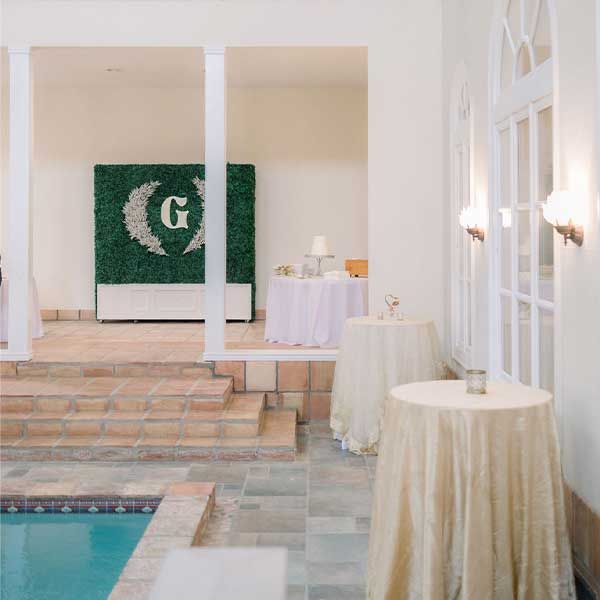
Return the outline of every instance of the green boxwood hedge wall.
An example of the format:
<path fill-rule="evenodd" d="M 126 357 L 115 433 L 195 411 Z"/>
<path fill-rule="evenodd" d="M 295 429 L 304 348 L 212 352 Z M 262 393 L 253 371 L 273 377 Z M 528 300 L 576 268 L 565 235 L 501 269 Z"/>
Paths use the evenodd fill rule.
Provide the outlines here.
<path fill-rule="evenodd" d="M 96 165 L 94 169 L 95 217 L 95 284 L 158 283 L 203 283 L 205 279 L 205 246 L 183 255 L 184 250 L 199 226 L 202 216 L 201 203 L 193 183 L 195 175 L 204 180 L 204 164 L 146 164 Z M 251 165 L 227 164 L 227 283 L 252 283 L 253 316 L 255 301 L 255 167 Z M 130 237 L 124 223 L 123 207 L 133 189 L 150 181 L 159 181 L 160 185 L 148 202 L 147 217 L 152 231 L 160 240 L 168 256 L 153 254 Z M 188 210 L 188 229 L 169 229 L 162 223 L 160 215 L 162 202 L 169 196 L 188 197 L 185 208 L 172 204 L 173 219 L 175 223 L 175 209 Z"/>

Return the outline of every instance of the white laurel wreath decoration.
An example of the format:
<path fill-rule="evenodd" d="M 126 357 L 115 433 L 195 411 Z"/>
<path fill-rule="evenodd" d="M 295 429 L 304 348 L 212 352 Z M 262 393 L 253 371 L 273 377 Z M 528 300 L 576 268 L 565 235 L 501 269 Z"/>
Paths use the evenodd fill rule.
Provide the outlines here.
<path fill-rule="evenodd" d="M 200 180 L 198 176 L 194 176 L 193 183 L 196 188 L 198 197 L 201 199 L 202 219 L 199 227 L 183 253 L 184 255 L 197 249 L 201 248 L 201 246 L 205 244 L 205 219 L 204 215 L 205 201 L 205 180 Z"/>
<path fill-rule="evenodd" d="M 149 200 L 161 183 L 157 181 L 142 184 L 142 185 L 131 191 L 129 197 L 122 210 L 125 217 L 124 223 L 131 239 L 135 239 L 150 252 L 159 255 L 168 256 L 167 252 L 163 248 L 160 239 L 154 235 L 148 222 L 147 217 L 147 206 Z"/>

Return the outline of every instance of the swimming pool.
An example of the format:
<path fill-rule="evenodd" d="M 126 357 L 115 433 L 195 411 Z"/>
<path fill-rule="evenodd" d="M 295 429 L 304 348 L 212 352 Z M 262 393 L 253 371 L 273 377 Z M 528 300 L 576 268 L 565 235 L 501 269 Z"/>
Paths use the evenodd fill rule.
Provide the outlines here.
<path fill-rule="evenodd" d="M 1 513 L 0 518 L 0 597 L 5 600 L 105 600 L 110 593 L 122 570 L 150 521 L 152 514 L 136 513 L 112 514 L 72 514 Z"/>

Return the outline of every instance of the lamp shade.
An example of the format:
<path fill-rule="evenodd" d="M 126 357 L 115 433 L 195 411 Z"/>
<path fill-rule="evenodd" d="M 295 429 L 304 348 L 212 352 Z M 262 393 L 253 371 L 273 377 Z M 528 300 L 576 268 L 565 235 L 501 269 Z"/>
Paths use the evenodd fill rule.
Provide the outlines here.
<path fill-rule="evenodd" d="M 331 255 L 326 236 L 322 235 L 315 235 L 313 239 L 310 255 L 315 256 L 327 256 Z"/>
<path fill-rule="evenodd" d="M 569 221 L 577 222 L 575 218 L 575 211 L 576 207 L 574 203 L 572 195 L 569 191 L 554 191 L 548 198 L 546 203 L 543 207 L 543 214 L 545 219 L 553 226 L 565 226 L 569 224 Z"/>
<path fill-rule="evenodd" d="M 461 226 L 465 229 L 476 228 L 484 228 L 484 223 L 485 217 L 483 212 L 479 207 L 469 206 L 462 209 L 459 218 L 459 222 Z"/>

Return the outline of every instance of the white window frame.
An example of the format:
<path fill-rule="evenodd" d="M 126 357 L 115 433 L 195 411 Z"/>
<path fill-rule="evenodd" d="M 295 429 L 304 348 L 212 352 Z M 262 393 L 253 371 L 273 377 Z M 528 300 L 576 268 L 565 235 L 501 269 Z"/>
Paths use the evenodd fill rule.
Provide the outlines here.
<path fill-rule="evenodd" d="M 473 116 L 473 108 L 465 64 L 461 63 L 457 68 L 452 89 L 450 103 L 450 130 L 449 134 L 450 146 L 451 226 L 451 279 L 450 283 L 451 295 L 451 357 L 466 370 L 471 366 L 473 331 L 474 299 L 475 295 L 473 282 L 474 266 L 474 256 L 471 239 L 459 225 L 459 216 L 463 208 L 474 205 Z M 469 289 L 468 297 L 464 292 Z"/>
<path fill-rule="evenodd" d="M 497 7 L 490 54 L 490 136 L 492 152 L 490 186 L 490 221 L 492 249 L 490 257 L 490 371 L 493 377 L 515 382 L 520 382 L 519 329 L 519 302 L 531 305 L 530 335 L 531 385 L 540 386 L 539 343 L 540 339 L 540 310 L 554 314 L 554 383 L 555 393 L 559 392 L 559 354 L 560 324 L 558 318 L 560 266 L 557 243 L 554 239 L 554 303 L 538 297 L 539 243 L 539 208 L 545 199 L 539 198 L 538 179 L 538 113 L 549 107 L 553 107 L 553 165 L 554 187 L 559 187 L 557 151 L 558 143 L 557 104 L 555 100 L 554 89 L 557 50 L 555 28 L 555 8 L 551 0 L 546 1 L 551 30 L 553 56 L 516 81 L 506 90 L 501 89 L 503 37 L 507 23 L 505 17 L 508 0 L 501 0 Z M 518 180 L 517 123 L 526 118 L 529 120 L 529 193 L 531 266 L 530 277 L 530 295 L 519 292 L 517 193 Z M 511 200 L 512 227 L 511 260 L 511 290 L 501 287 L 502 185 L 500 131 L 510 130 Z M 503 368 L 502 317 L 501 296 L 511 298 L 511 374 L 506 373 Z M 535 0 L 537 12 L 544 9 L 539 0 Z"/>

